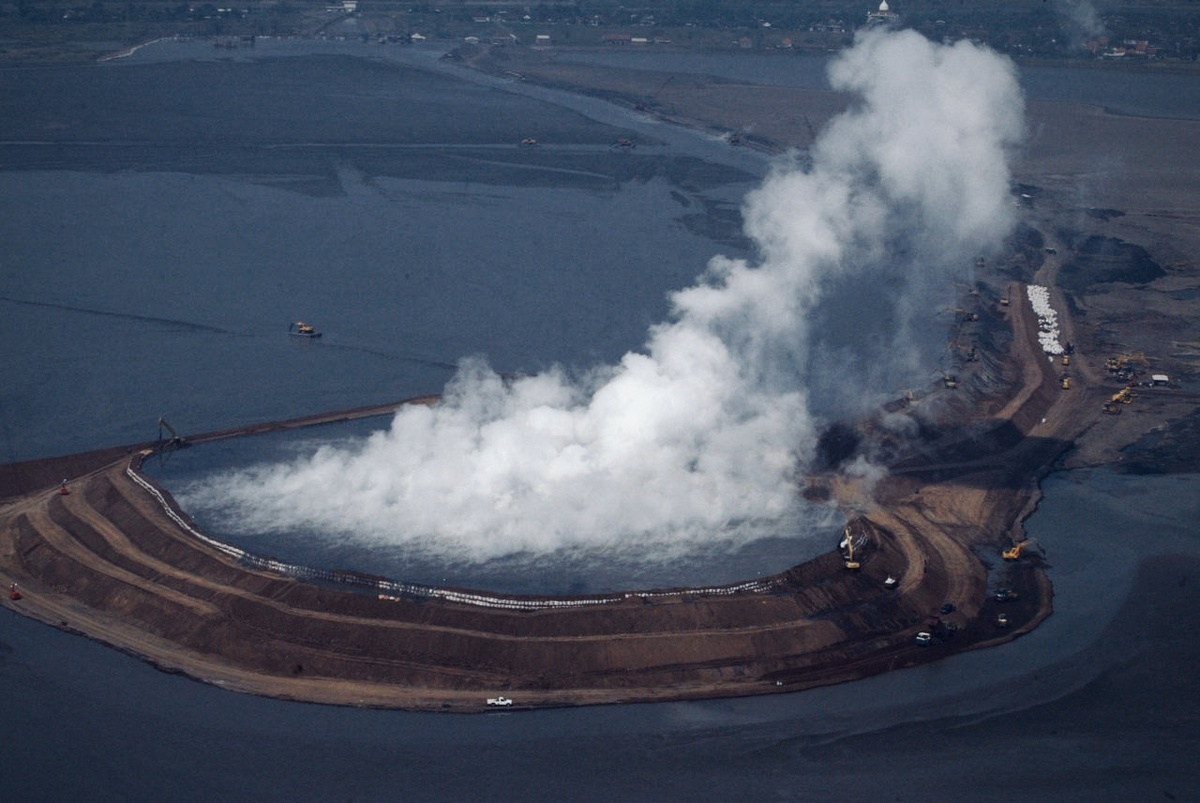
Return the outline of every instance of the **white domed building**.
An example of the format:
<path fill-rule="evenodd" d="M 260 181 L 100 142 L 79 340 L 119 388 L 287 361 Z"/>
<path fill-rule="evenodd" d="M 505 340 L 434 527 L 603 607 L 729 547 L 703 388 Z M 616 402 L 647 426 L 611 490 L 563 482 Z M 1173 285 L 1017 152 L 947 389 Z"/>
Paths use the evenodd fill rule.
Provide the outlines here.
<path fill-rule="evenodd" d="M 887 0 L 882 0 L 877 10 L 867 12 L 867 20 L 868 24 L 894 24 L 898 21 L 899 17 L 897 13 L 892 11 Z"/>

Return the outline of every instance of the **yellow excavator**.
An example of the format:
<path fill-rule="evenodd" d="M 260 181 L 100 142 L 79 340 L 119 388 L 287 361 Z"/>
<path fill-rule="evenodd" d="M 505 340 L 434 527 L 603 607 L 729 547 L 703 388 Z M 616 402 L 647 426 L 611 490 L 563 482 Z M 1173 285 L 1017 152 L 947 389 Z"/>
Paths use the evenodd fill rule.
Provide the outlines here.
<path fill-rule="evenodd" d="M 1004 560 L 1014 561 L 1018 559 L 1025 548 L 1033 543 L 1035 539 L 1025 539 L 1010 548 L 1002 552 L 1002 556 Z"/>
<path fill-rule="evenodd" d="M 861 563 L 854 558 L 854 539 L 850 529 L 850 525 L 848 523 L 843 530 L 843 539 L 841 543 L 845 550 L 843 554 L 844 560 L 844 565 L 847 570 L 856 571 L 861 568 Z"/>
<path fill-rule="evenodd" d="M 1150 361 L 1143 352 L 1132 354 L 1121 354 L 1106 359 L 1106 366 L 1110 371 L 1114 371 L 1124 367 L 1131 363 L 1136 363 L 1145 367 L 1149 367 Z"/>
<path fill-rule="evenodd" d="M 184 439 L 172 425 L 168 423 L 164 417 L 160 416 L 158 419 L 158 443 L 160 447 L 164 449 L 171 448 L 178 448 L 184 445 Z M 171 436 L 169 440 L 163 438 L 163 432 L 164 428 L 169 432 Z M 66 481 L 64 479 L 64 487 Z"/>
<path fill-rule="evenodd" d="M 942 311 L 955 313 L 959 320 L 965 322 L 976 322 L 980 320 L 980 315 L 976 312 L 964 308 L 958 307 L 956 308 L 946 308 Z"/>

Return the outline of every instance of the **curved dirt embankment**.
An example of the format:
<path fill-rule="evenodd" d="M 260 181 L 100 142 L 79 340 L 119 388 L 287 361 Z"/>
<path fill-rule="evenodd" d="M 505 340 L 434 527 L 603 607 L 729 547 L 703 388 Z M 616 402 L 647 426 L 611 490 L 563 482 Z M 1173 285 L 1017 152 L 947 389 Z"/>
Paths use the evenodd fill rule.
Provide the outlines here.
<path fill-rule="evenodd" d="M 54 482 L 9 500 L 0 511 L 0 582 L 18 582 L 24 598 L 3 603 L 33 618 L 85 634 L 174 671 L 231 689 L 290 699 L 342 704 L 461 711 L 482 710 L 486 697 L 505 693 L 520 707 L 679 699 L 769 693 L 829 684 L 929 661 L 954 651 L 999 643 L 1033 627 L 1050 612 L 1050 587 L 1035 559 L 1002 564 L 1002 582 L 1019 593 L 1018 600 L 1002 604 L 1011 626 L 1005 630 L 993 626 L 1000 604 L 988 594 L 989 568 L 979 553 L 994 556 L 1036 491 L 1036 481 L 1083 425 L 1089 390 L 1059 391 L 1055 371 L 1036 349 L 1036 322 L 1021 303 L 1011 307 L 1014 346 L 1007 360 L 1020 382 L 998 425 L 1015 426 L 1025 435 L 1001 450 L 983 448 L 973 457 L 955 449 L 952 472 L 932 454 L 871 490 L 842 483 L 835 490 L 847 508 L 861 511 L 850 525 L 860 542 L 861 571 L 848 571 L 836 549 L 740 591 L 667 589 L 579 607 L 515 610 L 419 596 L 384 598 L 315 585 L 248 565 L 190 534 L 129 472 L 139 458 L 123 448 L 52 461 Z M 195 441 L 390 412 L 396 404 L 197 436 Z M 916 646 L 913 637 L 947 601 L 956 607 L 933 626 L 955 637 L 930 647 Z M 71 494 L 58 494 L 58 469 L 71 464 L 85 470 L 69 477 Z M 38 476 L 29 463 L 21 476 Z"/>

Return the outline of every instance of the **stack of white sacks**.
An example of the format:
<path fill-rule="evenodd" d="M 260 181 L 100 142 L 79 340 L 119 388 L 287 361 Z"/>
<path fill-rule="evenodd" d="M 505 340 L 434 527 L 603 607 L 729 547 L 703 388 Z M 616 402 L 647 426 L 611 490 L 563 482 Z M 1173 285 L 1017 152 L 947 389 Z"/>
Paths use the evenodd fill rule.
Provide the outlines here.
<path fill-rule="evenodd" d="M 1028 296 L 1033 310 L 1038 317 L 1039 325 L 1039 340 L 1044 351 L 1051 355 L 1058 355 L 1063 353 L 1064 349 L 1059 340 L 1059 330 L 1056 313 L 1050 305 L 1048 288 L 1040 285 L 1028 285 Z"/>

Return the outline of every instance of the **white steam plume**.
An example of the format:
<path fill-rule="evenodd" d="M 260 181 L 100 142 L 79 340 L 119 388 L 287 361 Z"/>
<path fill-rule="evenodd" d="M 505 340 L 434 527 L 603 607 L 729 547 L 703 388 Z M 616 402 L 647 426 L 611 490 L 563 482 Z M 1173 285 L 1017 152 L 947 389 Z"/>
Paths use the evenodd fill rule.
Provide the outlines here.
<path fill-rule="evenodd" d="M 257 532 L 315 529 L 372 543 L 404 544 L 415 551 L 473 561 L 520 552 L 628 548 L 664 557 L 704 543 L 775 533 L 798 513 L 796 474 L 811 455 L 815 439 L 811 386 L 832 373 L 820 355 L 839 354 L 835 373 L 861 393 L 864 382 L 890 382 L 921 364 L 920 321 L 928 321 L 964 261 L 1001 240 L 1012 224 L 1006 153 L 1022 133 L 1022 101 L 1010 62 L 968 43 L 940 47 L 911 32 L 869 32 L 831 65 L 832 85 L 859 98 L 814 144 L 811 168 L 779 168 L 745 203 L 746 230 L 760 249 L 755 263 L 716 257 L 695 286 L 674 294 L 671 320 L 651 328 L 644 349 L 573 383 L 561 370 L 505 382 L 480 359 L 465 360 L 438 406 L 403 409 L 389 428 L 352 447 L 326 447 L 292 464 L 260 466 L 207 481 L 183 492 L 185 504 L 233 506 L 241 528 Z"/>
<path fill-rule="evenodd" d="M 1090 40 L 1097 38 L 1105 33 L 1105 26 L 1098 11 L 1090 0 L 1059 0 L 1053 7 L 1071 46 L 1078 48 Z"/>

